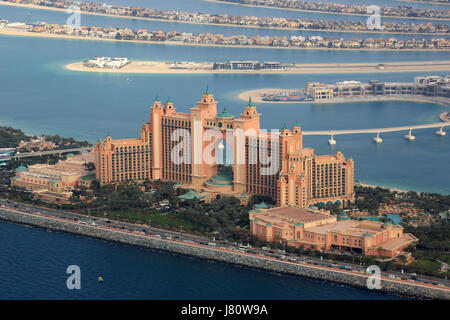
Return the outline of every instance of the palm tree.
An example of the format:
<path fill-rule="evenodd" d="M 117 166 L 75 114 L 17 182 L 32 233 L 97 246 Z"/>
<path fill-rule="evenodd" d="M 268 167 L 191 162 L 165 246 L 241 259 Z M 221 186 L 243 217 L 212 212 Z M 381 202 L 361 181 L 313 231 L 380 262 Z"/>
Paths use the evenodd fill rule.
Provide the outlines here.
<path fill-rule="evenodd" d="M 402 263 L 402 272 L 403 274 L 403 270 L 406 264 L 406 263 L 408 260 L 407 256 L 404 254 L 402 254 L 398 256 L 398 258 Z"/>

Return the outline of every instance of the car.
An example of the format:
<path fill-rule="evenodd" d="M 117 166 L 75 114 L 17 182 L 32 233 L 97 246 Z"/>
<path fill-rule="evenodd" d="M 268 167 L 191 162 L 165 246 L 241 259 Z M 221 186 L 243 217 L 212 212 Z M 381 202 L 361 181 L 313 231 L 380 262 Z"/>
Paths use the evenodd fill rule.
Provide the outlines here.
<path fill-rule="evenodd" d="M 333 267 L 338 267 L 338 264 L 333 262 L 331 265 Z"/>

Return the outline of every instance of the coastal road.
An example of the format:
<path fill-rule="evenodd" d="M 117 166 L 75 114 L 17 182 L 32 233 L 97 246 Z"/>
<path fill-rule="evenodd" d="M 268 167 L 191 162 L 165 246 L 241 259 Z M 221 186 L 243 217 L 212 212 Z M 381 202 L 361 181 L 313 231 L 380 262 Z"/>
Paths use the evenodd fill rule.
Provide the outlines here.
<path fill-rule="evenodd" d="M 57 154 L 70 153 L 77 152 L 88 151 L 92 150 L 93 147 L 83 147 L 79 148 L 63 149 L 55 150 L 41 151 L 35 152 L 21 153 L 17 153 L 14 155 L 8 158 L 3 159 L 1 160 L 8 161 L 12 159 L 17 159 L 30 157 L 34 157 L 48 155 Z"/>
<path fill-rule="evenodd" d="M 111 229 L 121 232 L 133 233 L 145 236 L 156 237 L 170 241 L 181 241 L 197 245 L 210 247 L 211 243 L 219 250 L 229 250 L 242 254 L 247 254 L 264 258 L 280 260 L 288 262 L 305 264 L 320 268 L 320 267 L 336 269 L 342 272 L 356 272 L 361 275 L 365 274 L 367 266 L 338 262 L 307 256 L 302 256 L 286 253 L 282 250 L 277 250 L 273 249 L 267 250 L 260 248 L 245 247 L 236 243 L 232 243 L 227 241 L 219 241 L 206 237 L 160 229 L 147 226 L 109 220 L 107 219 L 89 216 L 77 213 L 39 207 L 26 204 L 18 203 L 7 200 L 0 200 L 0 210 L 9 210 L 26 214 L 33 214 L 40 215 L 86 225 L 90 225 L 94 227 Z M 414 281 L 410 275 L 398 272 L 388 271 L 380 274 L 387 279 L 396 279 L 400 281 L 411 281 L 415 284 L 420 285 L 429 285 L 450 288 L 450 284 L 442 279 L 419 275 Z"/>

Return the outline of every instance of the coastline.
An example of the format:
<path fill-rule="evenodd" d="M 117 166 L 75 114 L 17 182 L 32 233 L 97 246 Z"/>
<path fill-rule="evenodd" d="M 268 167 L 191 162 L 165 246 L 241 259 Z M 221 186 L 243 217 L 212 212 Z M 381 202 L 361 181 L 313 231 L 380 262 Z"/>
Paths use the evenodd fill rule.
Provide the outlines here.
<path fill-rule="evenodd" d="M 270 27 L 266 27 L 247 25 L 238 25 L 226 23 L 190 22 L 192 21 L 173 20 L 143 17 L 137 17 L 122 15 L 105 14 L 81 10 L 81 14 L 114 18 L 131 19 L 142 20 L 171 23 L 190 24 L 198 25 L 217 26 L 258 29 L 279 30 L 296 31 L 319 32 L 345 33 L 366 34 L 382 34 L 405 35 L 443 36 L 447 36 L 450 34 L 444 33 L 437 33 L 401 32 L 392 32 L 368 30 L 349 30 L 321 29 L 299 28 Z M 0 0 L 0 5 L 32 9 L 56 11 L 65 13 L 67 10 L 63 8 L 58 8 L 36 5 L 31 4 L 13 3 L 7 2 Z M 215 2 L 221 3 L 220 1 L 210 1 Z M 439 19 L 445 21 L 447 19 Z M 431 18 L 426 20 L 432 20 Z"/>
<path fill-rule="evenodd" d="M 450 49 L 400 49 L 370 48 L 332 48 L 312 47 L 308 48 L 298 47 L 277 47 L 254 45 L 229 45 L 213 44 L 191 43 L 168 41 L 163 42 L 139 40 L 121 40 L 105 38 L 64 35 L 45 33 L 36 33 L 27 31 L 11 30 L 10 28 L 0 27 L 0 35 L 15 36 L 33 37 L 57 39 L 78 40 L 103 41 L 129 43 L 136 43 L 156 45 L 168 45 L 185 46 L 208 47 L 235 48 L 264 49 L 289 50 L 314 50 L 337 51 L 380 51 L 403 52 L 449 52 Z"/>
<path fill-rule="evenodd" d="M 397 189 L 399 188 L 385 187 L 377 185 L 367 184 L 366 184 L 358 182 L 359 183 L 355 183 L 355 186 L 359 186 L 364 187 L 375 189 L 376 188 L 380 188 L 387 189 L 391 192 L 407 193 L 411 190 Z"/>
<path fill-rule="evenodd" d="M 440 117 L 441 121 L 445 122 L 450 121 L 450 111 L 446 112 L 445 112 L 441 114 L 440 113 Z"/>
<path fill-rule="evenodd" d="M 26 213 L 11 209 L 0 208 L 0 220 L 42 228 L 49 230 L 60 231 L 125 244 L 161 250 L 203 259 L 244 266 L 268 271 L 299 276 L 323 281 L 336 283 L 367 290 L 367 276 L 357 272 L 328 267 L 312 265 L 301 262 L 291 262 L 234 250 L 221 248 L 213 248 L 198 244 L 188 243 L 183 241 L 160 239 L 153 236 L 140 234 L 136 232 L 126 231 L 109 227 L 105 227 L 86 225 L 62 218 L 56 218 L 37 213 Z M 450 300 L 450 289 L 432 285 L 425 285 L 406 280 L 393 279 L 381 276 L 381 288 L 377 292 L 416 298 L 441 299 Z"/>
<path fill-rule="evenodd" d="M 360 16 L 367 17 L 371 14 L 366 14 L 344 13 L 315 10 L 298 9 L 294 8 L 288 8 L 274 7 L 262 5 L 258 6 L 258 5 L 243 4 L 217 0 L 203 0 L 201 1 L 223 4 L 241 6 L 251 7 L 258 8 L 263 8 L 279 10 L 293 11 L 302 12 L 316 13 L 329 14 L 339 15 L 356 16 Z M 444 18 L 427 18 L 423 17 L 419 18 L 415 17 L 395 16 L 389 16 L 381 15 L 382 18 L 401 19 L 429 20 L 442 21 L 448 21 Z"/>
<path fill-rule="evenodd" d="M 65 69 L 74 71 L 89 72 L 120 73 L 181 74 L 334 74 L 357 73 L 393 73 L 398 72 L 402 73 L 407 72 L 434 72 L 450 71 L 450 61 L 416 62 L 400 63 L 383 63 L 384 69 L 378 69 L 379 63 L 367 63 L 363 64 L 359 63 L 321 64 L 298 64 L 294 67 L 288 68 L 281 70 L 214 70 L 201 68 L 201 63 L 194 63 L 198 66 L 187 69 L 176 69 L 170 68 L 168 62 L 152 61 L 134 61 L 119 69 L 115 69 L 91 67 L 84 66 L 82 61 L 65 65 Z"/>
<path fill-rule="evenodd" d="M 438 5 L 450 5 L 450 3 L 441 2 L 435 1 L 430 1 L 408 0 L 396 0 L 400 2 L 413 3 L 423 4 Z"/>
<path fill-rule="evenodd" d="M 253 102 L 261 103 L 276 104 L 328 104 L 345 103 L 360 102 L 393 101 L 402 101 L 421 102 L 432 103 L 447 107 L 449 106 L 450 100 L 444 98 L 440 99 L 440 97 L 429 97 L 413 95 L 406 95 L 398 97 L 386 96 L 376 97 L 370 98 L 372 97 L 365 96 L 361 98 L 352 98 L 327 100 L 315 101 L 263 101 L 260 95 L 262 93 L 270 94 L 274 94 L 280 92 L 288 92 L 299 91 L 297 89 L 266 88 L 268 89 L 263 89 L 249 90 L 241 93 L 236 97 L 243 101 L 247 101 L 251 97 Z"/>

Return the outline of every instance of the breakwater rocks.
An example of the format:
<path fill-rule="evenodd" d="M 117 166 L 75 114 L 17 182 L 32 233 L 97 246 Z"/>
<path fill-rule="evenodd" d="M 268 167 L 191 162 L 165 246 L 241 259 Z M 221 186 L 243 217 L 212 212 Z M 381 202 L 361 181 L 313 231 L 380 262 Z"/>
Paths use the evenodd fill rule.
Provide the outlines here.
<path fill-rule="evenodd" d="M 9 210 L 0 209 L 0 218 L 7 221 L 60 231 L 68 232 L 116 242 L 162 250 L 212 260 L 282 273 L 290 274 L 348 285 L 367 289 L 367 276 L 345 271 L 341 271 L 265 258 L 247 254 L 233 252 L 180 242 L 172 241 L 114 230 L 57 219 L 40 215 L 21 213 Z M 394 280 L 382 279 L 380 291 L 398 295 L 420 298 L 450 300 L 450 290 L 433 287 L 426 287 Z"/>

